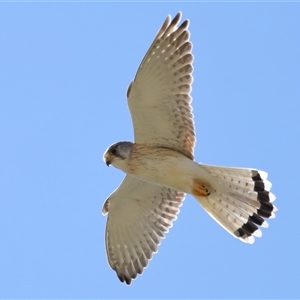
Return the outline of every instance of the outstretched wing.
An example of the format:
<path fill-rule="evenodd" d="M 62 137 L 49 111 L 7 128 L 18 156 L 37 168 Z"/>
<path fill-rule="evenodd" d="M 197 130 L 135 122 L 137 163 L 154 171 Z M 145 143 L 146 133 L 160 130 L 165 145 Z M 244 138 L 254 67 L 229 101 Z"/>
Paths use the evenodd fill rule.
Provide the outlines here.
<path fill-rule="evenodd" d="M 180 11 L 172 20 L 168 16 L 155 38 L 139 67 L 134 80 L 130 85 L 127 92 L 128 103 L 132 118 L 134 127 L 135 143 L 145 143 L 160 147 L 166 147 L 177 150 L 193 160 L 193 152 L 195 144 L 195 131 L 191 103 L 192 99 L 190 95 L 193 78 L 192 76 L 193 66 L 192 68 L 193 57 L 191 53 L 192 45 L 189 39 L 190 35 L 188 29 L 189 21 L 185 20 L 178 28 L 177 26 L 181 17 Z"/>
<path fill-rule="evenodd" d="M 130 175 L 126 175 L 122 183 L 109 197 L 105 202 L 102 211 L 104 215 L 108 214 L 106 229 L 106 248 L 108 261 L 112 269 L 116 271 L 117 275 L 121 281 L 130 284 L 132 279 L 135 279 L 137 275 L 142 273 L 144 268 L 148 265 L 148 261 L 152 258 L 153 253 L 157 252 L 158 245 L 165 236 L 179 212 L 179 208 L 185 198 L 185 194 L 165 187 L 138 180 Z"/>

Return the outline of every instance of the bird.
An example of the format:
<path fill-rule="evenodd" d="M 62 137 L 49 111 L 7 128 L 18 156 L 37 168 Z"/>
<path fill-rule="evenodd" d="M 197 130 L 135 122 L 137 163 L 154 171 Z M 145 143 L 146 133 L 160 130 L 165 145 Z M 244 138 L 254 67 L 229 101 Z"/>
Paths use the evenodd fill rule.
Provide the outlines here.
<path fill-rule="evenodd" d="M 223 167 L 198 163 L 194 161 L 194 151 L 196 139 L 195 127 L 191 103 L 192 99 L 191 94 L 193 78 L 193 63 L 192 44 L 190 40 L 189 23 L 188 18 L 180 24 L 182 13 L 178 12 L 173 19 L 168 15 L 143 59 L 133 80 L 127 90 L 127 100 L 132 119 L 134 132 L 134 142 L 126 141 L 117 142 L 107 148 L 103 156 L 104 161 L 107 166 L 111 165 L 125 173 L 125 177 L 119 186 L 104 202 L 102 214 L 107 216 L 105 235 L 106 252 L 109 265 L 116 273 L 120 281 L 129 285 L 147 267 L 150 260 L 176 219 L 187 193 L 192 195 L 210 216 L 230 234 L 241 241 L 252 245 L 256 237 L 261 237 L 262 233 L 260 229 L 268 227 L 267 219 L 275 217 L 276 208 L 273 203 L 275 196 L 270 191 L 271 185 L 266 172 L 252 168 Z"/>

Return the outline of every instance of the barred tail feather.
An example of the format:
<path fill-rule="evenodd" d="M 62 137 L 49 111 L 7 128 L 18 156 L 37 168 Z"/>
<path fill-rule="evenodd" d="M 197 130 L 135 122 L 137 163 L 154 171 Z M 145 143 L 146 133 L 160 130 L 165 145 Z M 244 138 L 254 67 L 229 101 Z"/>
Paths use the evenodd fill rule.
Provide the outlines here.
<path fill-rule="evenodd" d="M 196 197 L 196 198 L 212 218 L 216 221 L 226 230 L 235 237 L 246 243 L 252 244 L 256 237 L 261 237 L 262 233 L 259 227 L 269 227 L 266 219 L 275 217 L 274 212 L 278 210 L 272 203 L 276 197 L 270 191 L 272 185 L 267 179 L 267 173 L 255 169 L 237 168 L 221 167 L 201 164 L 201 167 L 205 169 L 215 180 L 216 184 L 212 185 L 216 188 L 212 189 L 209 197 Z"/>

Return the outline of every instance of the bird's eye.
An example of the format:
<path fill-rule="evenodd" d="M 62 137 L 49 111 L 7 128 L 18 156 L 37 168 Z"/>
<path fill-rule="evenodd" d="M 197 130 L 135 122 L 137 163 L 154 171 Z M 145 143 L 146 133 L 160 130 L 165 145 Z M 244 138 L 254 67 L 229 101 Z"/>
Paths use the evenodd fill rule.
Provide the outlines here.
<path fill-rule="evenodd" d="M 115 150 L 117 149 L 112 149 L 111 152 L 114 156 L 115 155 L 117 151 Z"/>

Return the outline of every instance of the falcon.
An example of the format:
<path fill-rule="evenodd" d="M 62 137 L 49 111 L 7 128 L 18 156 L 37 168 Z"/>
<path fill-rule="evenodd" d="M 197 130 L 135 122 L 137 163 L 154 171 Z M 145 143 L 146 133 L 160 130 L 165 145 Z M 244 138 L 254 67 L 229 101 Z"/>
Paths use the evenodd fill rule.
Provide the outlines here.
<path fill-rule="evenodd" d="M 109 264 L 116 273 L 121 282 L 128 284 L 140 274 L 147 265 L 176 218 L 186 194 L 192 195 L 212 218 L 234 237 L 245 243 L 253 244 L 255 237 L 261 237 L 262 233 L 259 227 L 269 227 L 265 219 L 275 217 L 276 208 L 272 203 L 276 197 L 270 192 L 271 184 L 267 179 L 267 173 L 256 169 L 224 167 L 201 164 L 194 161 L 194 151 L 196 138 L 191 103 L 191 92 L 193 65 L 192 45 L 188 28 L 190 20 L 186 20 L 180 24 L 181 11 L 172 19 L 168 16 L 156 36 L 140 65 L 134 79 L 130 84 L 127 91 L 128 104 L 134 127 L 134 142 L 124 141 L 111 145 L 104 154 L 104 160 L 108 167 L 112 165 L 126 174 L 121 184 L 105 201 L 102 212 L 107 218 L 105 239 L 107 256 Z"/>

